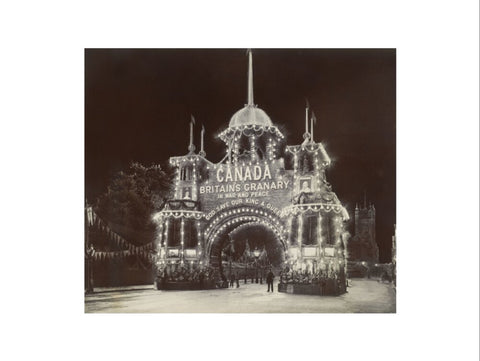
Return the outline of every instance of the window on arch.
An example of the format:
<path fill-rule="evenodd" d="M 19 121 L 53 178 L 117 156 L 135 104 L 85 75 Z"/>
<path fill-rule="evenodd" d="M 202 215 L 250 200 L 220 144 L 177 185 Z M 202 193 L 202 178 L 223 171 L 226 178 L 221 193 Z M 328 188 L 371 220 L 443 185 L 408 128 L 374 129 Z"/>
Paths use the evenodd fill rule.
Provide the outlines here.
<path fill-rule="evenodd" d="M 307 245 L 313 245 L 317 244 L 317 236 L 318 216 L 314 214 L 306 217 L 304 224 L 303 235 L 304 233 L 304 244 Z"/>
<path fill-rule="evenodd" d="M 180 179 L 186 181 L 192 180 L 193 170 L 191 166 L 188 165 L 181 168 Z"/>

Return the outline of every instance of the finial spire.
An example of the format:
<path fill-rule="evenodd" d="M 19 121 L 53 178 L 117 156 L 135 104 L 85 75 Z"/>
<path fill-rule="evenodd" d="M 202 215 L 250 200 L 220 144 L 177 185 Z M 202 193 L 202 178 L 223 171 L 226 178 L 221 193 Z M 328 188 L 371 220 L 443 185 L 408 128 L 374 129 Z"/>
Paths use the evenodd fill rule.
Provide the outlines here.
<path fill-rule="evenodd" d="M 190 140 L 189 144 L 188 149 L 190 153 L 188 154 L 193 154 L 195 150 L 195 146 L 193 143 L 193 127 L 195 123 L 195 119 L 193 115 L 191 115 L 190 130 Z"/>
<path fill-rule="evenodd" d="M 206 156 L 206 152 L 204 150 L 204 137 L 205 129 L 203 124 L 202 123 L 201 136 L 201 149 L 199 153 L 200 155 L 204 157 Z"/>
<path fill-rule="evenodd" d="M 309 133 L 308 128 L 308 124 L 309 108 L 309 104 L 308 99 L 304 99 L 306 100 L 305 117 L 305 134 L 308 135 Z"/>
<path fill-rule="evenodd" d="M 248 49 L 247 51 L 249 58 L 248 78 L 248 103 L 246 103 L 250 106 L 254 106 L 253 93 L 253 72 L 252 57 L 252 53 L 251 49 Z"/>
<path fill-rule="evenodd" d="M 314 132 L 313 127 L 315 123 L 316 125 L 316 118 L 314 113 L 312 110 L 311 114 L 312 112 L 311 121 L 311 142 L 314 143 L 314 134 L 313 134 Z"/>

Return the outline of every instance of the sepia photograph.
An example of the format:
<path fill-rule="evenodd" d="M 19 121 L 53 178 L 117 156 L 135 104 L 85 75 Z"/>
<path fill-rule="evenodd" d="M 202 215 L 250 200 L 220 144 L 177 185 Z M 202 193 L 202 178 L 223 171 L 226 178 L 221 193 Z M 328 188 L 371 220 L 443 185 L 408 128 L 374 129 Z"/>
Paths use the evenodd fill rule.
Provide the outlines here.
<path fill-rule="evenodd" d="M 479 2 L 466 0 L 424 1 L 302 1 L 291 2 L 159 1 L 121 2 L 88 0 L 80 2 L 3 2 L 1 6 L 3 42 L 0 71 L 2 135 L 2 310 L 2 359 L 7 360 L 208 360 L 298 360 L 323 359 L 364 361 L 385 360 L 479 360 L 479 68 Z"/>
<path fill-rule="evenodd" d="M 85 313 L 396 313 L 396 49 L 85 49 Z"/>

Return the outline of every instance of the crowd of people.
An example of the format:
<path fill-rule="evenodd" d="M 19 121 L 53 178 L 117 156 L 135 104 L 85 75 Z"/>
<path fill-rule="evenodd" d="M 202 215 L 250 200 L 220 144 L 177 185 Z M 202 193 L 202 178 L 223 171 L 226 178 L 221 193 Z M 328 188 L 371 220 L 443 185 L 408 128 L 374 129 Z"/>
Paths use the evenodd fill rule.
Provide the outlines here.
<path fill-rule="evenodd" d="M 218 283 L 217 287 L 240 287 L 238 274 L 232 272 L 228 277 L 215 268 L 211 267 L 196 268 L 182 267 L 171 269 L 164 268 L 157 271 L 157 278 L 160 283 L 175 282 L 185 282 L 199 283 L 200 287 L 212 283 Z M 331 268 L 323 269 L 319 269 L 314 272 L 310 270 L 294 270 L 291 268 L 287 267 L 280 272 L 279 279 L 280 284 L 318 285 L 324 287 L 328 284 L 339 286 L 345 283 L 345 273 Z M 268 286 L 268 291 L 273 291 L 273 281 L 274 275 L 271 269 L 266 279 Z"/>
<path fill-rule="evenodd" d="M 201 269 L 192 269 L 185 267 L 181 267 L 174 270 L 168 271 L 167 268 L 162 269 L 158 270 L 157 277 L 164 282 L 199 282 L 201 283 L 216 280 L 218 271 L 210 267 L 205 267 Z"/>
<path fill-rule="evenodd" d="M 338 295 L 347 292 L 347 280 L 342 268 L 339 271 L 332 268 L 323 269 L 319 269 L 314 272 L 310 270 L 292 270 L 287 267 L 280 274 L 280 279 L 279 290 L 282 286 L 284 292 L 291 286 L 300 288 L 293 292 L 296 293 L 312 294 L 327 295 Z"/>
<path fill-rule="evenodd" d="M 329 269 L 325 270 L 320 269 L 314 272 L 307 270 L 302 271 L 300 270 L 294 270 L 287 267 L 280 274 L 280 284 L 319 284 L 324 283 L 328 280 L 339 280 L 341 276 L 340 272 L 333 269 Z"/>

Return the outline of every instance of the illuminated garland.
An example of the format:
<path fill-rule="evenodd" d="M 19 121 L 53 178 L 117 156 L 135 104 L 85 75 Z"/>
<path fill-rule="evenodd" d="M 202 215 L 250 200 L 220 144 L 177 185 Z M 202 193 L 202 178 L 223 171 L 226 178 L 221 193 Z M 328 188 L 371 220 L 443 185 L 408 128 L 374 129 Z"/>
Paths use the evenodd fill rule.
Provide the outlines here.
<path fill-rule="evenodd" d="M 193 218 L 198 220 L 204 217 L 204 213 L 199 211 L 177 210 L 179 211 L 163 210 L 163 211 L 156 212 L 158 213 L 152 218 L 156 221 L 157 221 L 162 217 L 186 218 Z"/>
<path fill-rule="evenodd" d="M 324 161 L 324 165 L 329 165 L 331 162 L 331 160 L 321 143 L 309 143 L 311 144 L 303 145 L 287 146 L 285 150 L 295 155 L 295 156 L 300 153 L 306 151 L 318 155 L 318 151 L 320 151 L 323 157 Z"/>
<path fill-rule="evenodd" d="M 273 223 L 284 233 L 284 229 L 279 219 L 279 217 L 272 213 L 261 209 L 260 210 L 253 207 L 247 207 L 237 208 L 231 209 L 233 208 L 226 209 L 214 218 L 205 231 L 205 237 L 207 237 L 210 231 L 220 222 L 225 218 L 233 215 L 234 217 L 237 213 L 239 215 L 239 219 L 251 216 L 256 216 L 263 217 L 270 220 Z"/>
<path fill-rule="evenodd" d="M 284 135 L 280 132 L 276 126 L 267 126 L 251 124 L 252 125 L 245 125 L 238 127 L 232 128 L 228 128 L 221 133 L 217 136 L 224 142 L 228 142 L 229 138 L 229 133 L 233 132 L 234 135 L 237 130 L 241 131 L 243 135 L 248 136 L 246 137 L 253 135 L 247 131 L 260 132 L 260 137 L 265 132 L 269 132 L 273 134 L 282 139 L 284 138 Z"/>
<path fill-rule="evenodd" d="M 179 163 L 188 162 L 196 162 L 200 159 L 205 162 L 212 165 L 214 164 L 205 158 L 199 155 L 186 155 L 184 156 L 180 156 L 170 157 L 169 163 L 173 166 L 178 166 L 181 164 Z"/>
<path fill-rule="evenodd" d="M 286 147 L 286 151 L 291 153 L 294 154 L 299 153 L 303 151 L 308 151 L 312 153 L 317 151 L 323 149 L 323 147 L 321 143 L 308 143 L 310 144 L 302 145 L 290 145 Z"/>
<path fill-rule="evenodd" d="M 339 205 L 335 205 L 326 203 L 313 203 L 309 204 L 292 205 L 285 207 L 282 211 L 282 216 L 287 216 L 293 214 L 295 215 L 300 213 L 304 213 L 308 211 L 314 212 L 318 212 L 321 210 L 328 212 L 332 211 L 335 213 L 342 213 L 344 220 L 349 220 L 348 213 L 343 206 Z"/>

